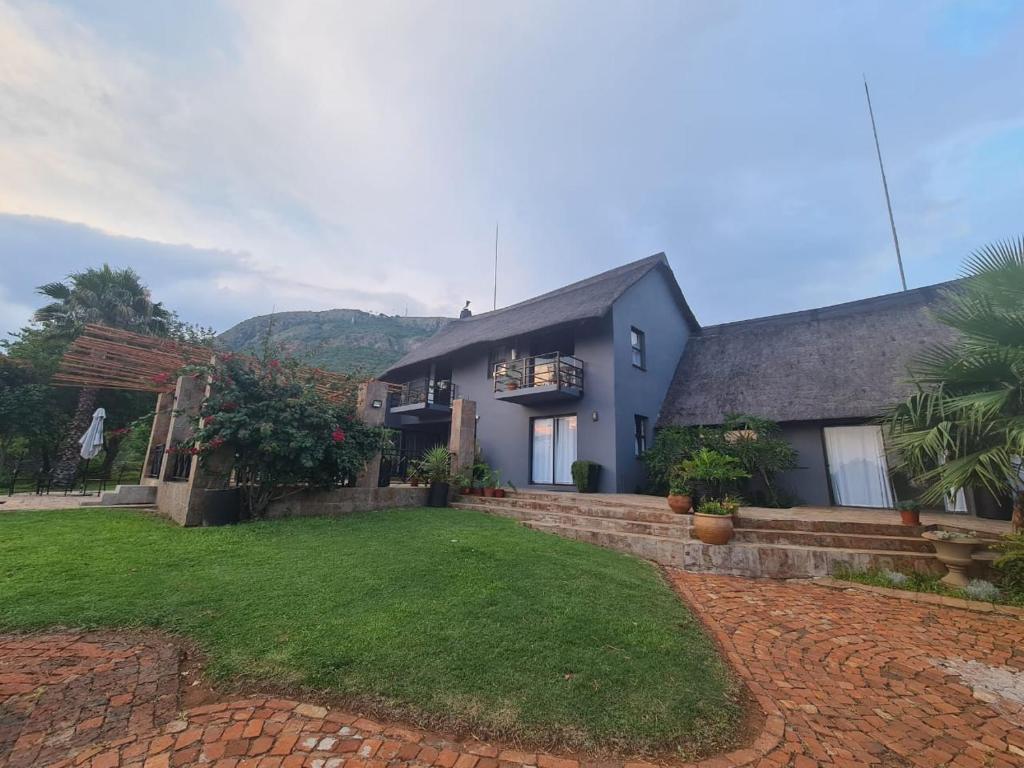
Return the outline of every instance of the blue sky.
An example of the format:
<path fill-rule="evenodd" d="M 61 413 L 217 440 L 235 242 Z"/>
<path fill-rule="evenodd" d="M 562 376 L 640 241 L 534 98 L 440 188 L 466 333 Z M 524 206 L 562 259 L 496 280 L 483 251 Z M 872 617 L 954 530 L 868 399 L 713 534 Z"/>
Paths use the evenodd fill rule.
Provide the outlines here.
<path fill-rule="evenodd" d="M 834 303 L 897 290 L 899 285 L 860 77 L 865 73 L 871 85 L 909 282 L 917 286 L 954 278 L 964 255 L 986 242 L 1021 234 L 1024 193 L 1024 4 L 1017 2 L 642 2 L 392 3 L 135 2 L 106 0 L 60 3 L 0 2 L 0 333 L 20 327 L 39 302 L 33 287 L 103 261 L 136 268 L 157 297 L 189 320 L 223 329 L 246 317 L 276 310 L 354 307 L 391 313 L 453 314 L 468 297 L 478 311 L 490 307 L 494 222 L 501 221 L 498 304 L 507 304 L 654 252 L 665 251 L 701 323 L 713 323 Z"/>

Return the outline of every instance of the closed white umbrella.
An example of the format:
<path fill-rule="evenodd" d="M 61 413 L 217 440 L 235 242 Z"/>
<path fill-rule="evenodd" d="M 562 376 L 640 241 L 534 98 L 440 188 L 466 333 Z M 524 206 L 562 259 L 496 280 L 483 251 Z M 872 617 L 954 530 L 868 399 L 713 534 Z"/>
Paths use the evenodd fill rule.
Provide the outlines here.
<path fill-rule="evenodd" d="M 84 459 L 91 459 L 98 455 L 103 448 L 103 435 L 104 423 L 106 415 L 104 408 L 100 407 L 93 414 L 91 423 L 88 429 L 79 441 L 81 447 L 80 454 Z"/>

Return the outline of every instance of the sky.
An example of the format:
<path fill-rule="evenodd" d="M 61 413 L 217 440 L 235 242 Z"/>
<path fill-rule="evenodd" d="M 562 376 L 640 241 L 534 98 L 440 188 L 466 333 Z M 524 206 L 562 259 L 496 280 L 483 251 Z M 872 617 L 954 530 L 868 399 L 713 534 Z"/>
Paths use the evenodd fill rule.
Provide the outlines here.
<path fill-rule="evenodd" d="M 0 1 L 0 334 L 19 329 L 42 302 L 34 287 L 101 263 L 135 268 L 157 299 L 190 321 L 223 330 L 248 317 L 275 311 L 348 307 L 392 314 L 454 315 L 468 298 L 477 312 L 491 309 L 496 222 L 499 227 L 498 305 L 503 306 L 663 250 L 700 323 L 709 324 L 832 304 L 900 289 L 863 86 L 869 79 L 909 285 L 913 287 L 953 279 L 972 248 L 1024 233 L 1024 3 L 1015 1 L 829 2 L 522 0 L 512 3 L 425 0 L 359 3 L 180 0 Z"/>

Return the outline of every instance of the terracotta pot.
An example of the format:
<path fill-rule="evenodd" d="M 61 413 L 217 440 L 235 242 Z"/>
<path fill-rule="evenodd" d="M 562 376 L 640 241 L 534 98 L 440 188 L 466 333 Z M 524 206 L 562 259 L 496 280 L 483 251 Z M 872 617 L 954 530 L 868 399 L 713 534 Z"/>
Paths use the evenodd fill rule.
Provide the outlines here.
<path fill-rule="evenodd" d="M 460 487 L 459 491 L 460 495 L 470 495 L 472 491 L 473 490 L 469 487 Z"/>
<path fill-rule="evenodd" d="M 483 494 L 483 489 L 479 487 L 473 487 L 471 490 L 471 495 L 478 496 L 482 496 Z"/>
<path fill-rule="evenodd" d="M 706 515 L 699 512 L 694 513 L 693 531 L 700 541 L 707 544 L 720 545 L 728 543 L 733 535 L 733 517 L 729 515 Z"/>
<path fill-rule="evenodd" d="M 668 505 L 675 514 L 686 514 L 691 512 L 693 507 L 692 501 L 692 497 L 688 495 L 675 495 L 671 494 L 667 496 Z"/>
<path fill-rule="evenodd" d="M 900 510 L 901 521 L 903 525 L 910 526 L 920 526 L 920 515 L 919 510 L 915 509 L 910 510 L 904 509 Z"/>
<path fill-rule="evenodd" d="M 967 570 L 972 564 L 972 552 L 984 543 L 979 539 L 971 537 L 964 537 L 956 539 L 946 539 L 936 538 L 936 532 L 927 531 L 921 534 L 923 538 L 930 541 L 935 549 L 938 560 L 946 566 L 948 572 L 940 581 L 945 584 L 956 587 L 965 587 L 968 583 Z"/>
<path fill-rule="evenodd" d="M 505 489 L 501 488 L 494 488 L 494 498 L 505 498 L 506 494 Z"/>
<path fill-rule="evenodd" d="M 483 490 L 483 495 L 486 497 L 493 498 L 495 495 L 495 488 L 491 487 L 485 487 Z"/>

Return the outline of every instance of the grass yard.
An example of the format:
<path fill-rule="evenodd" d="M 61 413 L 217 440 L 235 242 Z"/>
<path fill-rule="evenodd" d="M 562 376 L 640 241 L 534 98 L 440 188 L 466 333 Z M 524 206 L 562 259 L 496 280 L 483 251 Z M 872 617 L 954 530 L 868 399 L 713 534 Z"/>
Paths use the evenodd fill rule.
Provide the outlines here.
<path fill-rule="evenodd" d="M 30 630 L 60 625 L 79 627 L 151 627 L 188 636 L 206 652 L 213 681 L 252 681 L 285 688 L 308 687 L 340 702 L 433 727 L 548 746 L 637 752 L 676 749 L 692 756 L 730 745 L 744 713 L 734 683 L 708 636 L 651 565 L 624 555 L 529 530 L 509 521 L 467 511 L 414 509 L 372 513 L 337 519 L 300 519 L 207 529 L 183 529 L 141 511 L 99 510 L 0 514 L 0 630 Z"/>

